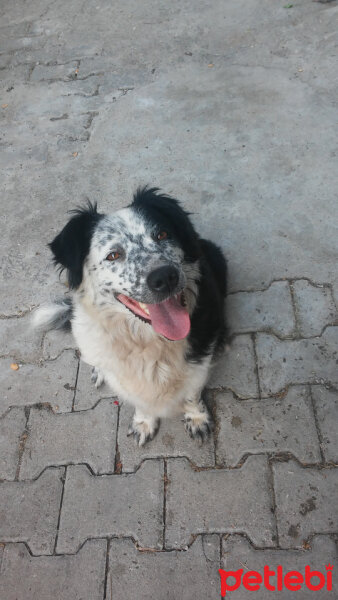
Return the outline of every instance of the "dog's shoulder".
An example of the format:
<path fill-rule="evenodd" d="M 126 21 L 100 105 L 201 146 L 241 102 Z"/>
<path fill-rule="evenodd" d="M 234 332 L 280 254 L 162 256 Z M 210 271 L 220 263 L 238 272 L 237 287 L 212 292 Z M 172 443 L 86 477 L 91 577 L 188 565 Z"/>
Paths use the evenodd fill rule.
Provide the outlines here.
<path fill-rule="evenodd" d="M 222 251 L 217 245 L 210 241 L 202 238 L 200 241 L 201 250 L 201 254 L 199 262 L 200 272 L 200 277 L 198 283 L 198 295 L 195 309 L 192 315 L 191 322 L 191 331 L 189 337 L 189 351 L 187 356 L 188 360 L 199 361 L 209 354 L 219 353 L 224 345 L 226 336 L 225 310 L 224 306 L 227 284 L 227 267 L 226 260 Z"/>

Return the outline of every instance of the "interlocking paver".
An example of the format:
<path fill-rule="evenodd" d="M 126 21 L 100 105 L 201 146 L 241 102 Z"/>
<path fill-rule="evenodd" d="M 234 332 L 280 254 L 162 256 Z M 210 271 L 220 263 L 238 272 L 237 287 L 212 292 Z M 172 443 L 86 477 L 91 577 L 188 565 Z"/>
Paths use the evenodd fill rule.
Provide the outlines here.
<path fill-rule="evenodd" d="M 89 409 L 95 406 L 101 398 L 110 398 L 113 396 L 113 392 L 105 382 L 97 389 L 91 380 L 92 367 L 83 361 L 80 361 L 74 404 L 74 411 Z"/>
<path fill-rule="evenodd" d="M 320 337 L 311 339 L 279 341 L 275 336 L 264 334 L 257 334 L 257 353 L 260 382 L 262 394 L 266 396 L 277 393 L 289 384 L 319 383 L 338 383 L 338 371 L 336 362 L 338 355 L 338 327 L 328 327 Z"/>
<path fill-rule="evenodd" d="M 0 420 L 0 479 L 10 480 L 14 480 L 19 462 L 19 456 L 20 438 L 25 429 L 26 420 L 26 416 L 23 408 L 11 408 Z"/>
<path fill-rule="evenodd" d="M 321 443 L 324 455 L 326 461 L 331 462 L 338 463 L 338 392 L 333 390 L 329 390 L 322 386 L 312 386 L 312 395 L 314 400 L 317 413 L 318 424 L 321 434 Z"/>
<path fill-rule="evenodd" d="M 24 544 L 7 544 L 4 551 L 2 568 L 0 576 L 0 597 L 6 600 L 102 600 L 104 592 L 105 568 L 107 544 L 106 540 L 88 540 L 76 555 L 60 556 L 31 556 Z"/>
<path fill-rule="evenodd" d="M 134 600 L 147 600 L 151 598 L 158 600 L 176 600 L 180 598 L 191 600 L 199 598 L 218 599 L 220 588 L 218 571 L 220 558 L 220 546 L 219 535 L 207 535 L 198 537 L 187 551 L 157 552 L 141 552 L 137 550 L 131 540 L 112 539 L 109 555 L 108 590 L 110 585 L 113 592 L 112 598 Z"/>
<path fill-rule="evenodd" d="M 210 388 L 223 387 L 229 388 L 239 396 L 245 398 L 254 397 L 258 397 L 258 387 L 255 364 L 253 342 L 250 335 L 238 335 L 232 342 L 230 347 L 219 359 L 211 374 L 208 385 Z"/>
<path fill-rule="evenodd" d="M 41 355 L 41 347 L 42 333 L 32 329 L 30 322 L 30 315 L 18 318 L 4 319 L 0 319 L 0 356 L 11 356 L 14 360 L 34 361 L 39 359 Z"/>
<path fill-rule="evenodd" d="M 284 281 L 279 281 L 271 284 L 271 286 L 264 291 L 250 292 L 238 292 L 227 297 L 227 310 L 230 330 L 235 333 L 262 331 L 272 330 L 276 335 L 281 336 L 291 335 L 294 331 L 295 325 L 290 288 L 288 282 Z"/>
<path fill-rule="evenodd" d="M 230 466 L 235 466 L 245 454 L 290 452 L 302 462 L 311 463 L 320 462 L 321 458 L 311 400 L 308 389 L 299 386 L 290 389 L 284 399 L 275 398 L 260 400 L 236 400 L 231 393 L 218 393 L 216 397 L 218 431 L 216 451 L 216 459 L 218 464 Z"/>
<path fill-rule="evenodd" d="M 35 408 L 31 409 L 28 425 L 29 433 L 22 458 L 20 473 L 20 479 L 29 479 L 36 478 L 46 466 L 55 465 L 61 465 L 69 463 L 87 463 L 96 474 L 114 472 L 114 467 L 116 440 L 117 408 L 111 400 L 102 400 L 95 409 L 71 414 L 55 414 L 49 409 L 40 410 Z"/>
<path fill-rule="evenodd" d="M 279 539 L 281 547 L 301 547 L 304 540 L 314 533 L 332 533 L 337 531 L 338 525 L 338 504 L 332 500 L 337 496 L 338 482 L 338 468 L 328 468 L 324 469 L 314 468 L 304 468 L 292 460 L 281 464 L 277 462 L 273 465 L 276 500 L 276 511 Z"/>
<path fill-rule="evenodd" d="M 163 523 L 163 462 L 151 460 L 143 463 L 137 473 L 126 475 L 92 476 L 85 466 L 73 466 L 67 468 L 67 472 L 57 547 L 57 553 L 74 553 L 88 537 L 97 537 L 110 535 L 119 536 L 132 536 L 142 547 L 161 547 L 162 543 Z"/>
<path fill-rule="evenodd" d="M 298 280 L 292 284 L 296 305 L 296 309 L 299 333 L 301 337 L 307 337 L 321 335 L 323 328 L 328 325 L 338 321 L 338 317 L 337 310 L 333 302 L 331 291 L 328 287 L 312 285 L 308 280 Z"/>
<path fill-rule="evenodd" d="M 76 376 L 78 365 L 78 360 L 73 351 L 64 351 L 59 358 L 54 361 L 47 361 L 39 365 L 31 364 L 22 364 L 18 370 L 14 371 L 10 368 L 11 359 L 0 359 L 0 380 L 1 388 L 3 393 L 1 401 L 0 415 L 4 412 L 11 406 L 21 406 L 42 403 L 49 403 L 56 412 L 66 412 L 71 410 L 75 387 Z"/>
<path fill-rule="evenodd" d="M 249 541 L 237 535 L 222 539 L 222 555 L 221 568 L 227 571 L 237 571 L 243 568 L 243 574 L 249 571 L 256 571 L 263 576 L 265 564 L 275 573 L 270 575 L 268 581 L 270 588 L 261 583 L 259 590 L 245 591 L 243 584 L 236 590 L 228 591 L 226 597 L 235 600 L 241 600 L 247 597 L 253 600 L 271 600 L 274 596 L 282 600 L 308 600 L 313 597 L 317 600 L 331 600 L 338 595 L 338 585 L 337 578 L 333 576 L 333 586 L 331 591 L 327 590 L 326 583 L 319 592 L 310 591 L 303 582 L 300 589 L 287 589 L 284 581 L 282 590 L 277 590 L 277 566 L 282 565 L 284 579 L 286 572 L 298 570 L 304 578 L 306 564 L 310 566 L 311 571 L 318 570 L 324 575 L 326 580 L 327 575 L 325 565 L 331 564 L 336 565 L 337 551 L 335 542 L 330 536 L 316 535 L 311 541 L 311 548 L 306 551 L 300 550 L 290 550 L 270 549 L 264 550 L 254 549 Z M 319 584 L 319 579 L 315 577 L 310 581 L 314 585 Z M 229 577 L 228 581 L 229 585 L 235 581 Z"/>
<path fill-rule="evenodd" d="M 214 446 L 213 435 L 210 435 L 208 439 L 201 445 L 189 437 L 184 428 L 183 418 L 178 417 L 174 419 L 162 419 L 159 431 L 153 440 L 141 448 L 136 445 L 132 436 L 127 436 L 128 430 L 133 414 L 133 410 L 130 406 L 123 404 L 120 410 L 118 440 L 118 444 L 123 472 L 133 472 L 138 467 L 142 460 L 148 458 L 182 456 L 189 458 L 194 465 L 203 467 L 215 465 Z"/>
<path fill-rule="evenodd" d="M 167 489 L 166 514 L 166 548 L 180 548 L 186 546 L 192 534 L 203 533 L 230 532 L 245 532 L 257 546 L 274 546 L 274 530 L 267 458 L 263 456 L 250 456 L 241 468 L 229 470 L 216 470 L 194 471 L 186 459 L 169 459 L 167 473 L 169 481 Z M 256 502 L 251 502 L 254 497 Z"/>
<path fill-rule="evenodd" d="M 65 469 L 59 468 L 46 470 L 36 481 L 28 482 L 0 482 L 0 541 L 5 542 L 27 542 L 33 554 L 52 554 L 56 535 L 62 490 L 62 477 Z"/>

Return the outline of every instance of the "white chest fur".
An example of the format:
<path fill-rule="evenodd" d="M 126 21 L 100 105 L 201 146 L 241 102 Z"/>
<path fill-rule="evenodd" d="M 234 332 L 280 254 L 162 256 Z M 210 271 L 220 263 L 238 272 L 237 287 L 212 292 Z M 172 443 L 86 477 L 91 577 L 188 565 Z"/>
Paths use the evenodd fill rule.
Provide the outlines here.
<path fill-rule="evenodd" d="M 84 361 L 99 369 L 102 373 L 106 381 L 121 398 L 153 415 L 164 416 L 180 411 L 181 406 L 198 380 L 198 384 L 206 378 L 208 364 L 197 365 L 186 362 L 187 339 L 173 342 L 156 335 L 149 325 L 122 311 L 101 310 L 83 299 L 75 304 L 73 332 Z"/>

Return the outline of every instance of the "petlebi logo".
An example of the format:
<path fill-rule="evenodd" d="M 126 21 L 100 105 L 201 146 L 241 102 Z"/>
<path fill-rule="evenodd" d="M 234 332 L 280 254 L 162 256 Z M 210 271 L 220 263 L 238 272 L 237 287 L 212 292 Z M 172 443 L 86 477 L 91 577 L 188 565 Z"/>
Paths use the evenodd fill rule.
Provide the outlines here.
<path fill-rule="evenodd" d="M 244 572 L 244 568 L 234 571 L 227 571 L 219 568 L 219 572 L 221 579 L 221 594 L 222 598 L 227 596 L 227 592 L 232 592 L 240 588 L 241 586 L 250 591 L 256 591 L 260 590 L 262 586 L 271 592 L 276 591 L 282 591 L 286 589 L 291 591 L 295 591 L 306 588 L 311 591 L 319 591 L 325 589 L 332 592 L 332 577 L 333 565 L 329 564 L 325 565 L 326 573 L 313 569 L 309 565 L 305 565 L 305 573 L 295 570 L 284 572 L 283 567 L 279 564 L 275 570 L 271 569 L 268 565 L 265 565 L 262 574 L 257 571 L 251 570 Z"/>

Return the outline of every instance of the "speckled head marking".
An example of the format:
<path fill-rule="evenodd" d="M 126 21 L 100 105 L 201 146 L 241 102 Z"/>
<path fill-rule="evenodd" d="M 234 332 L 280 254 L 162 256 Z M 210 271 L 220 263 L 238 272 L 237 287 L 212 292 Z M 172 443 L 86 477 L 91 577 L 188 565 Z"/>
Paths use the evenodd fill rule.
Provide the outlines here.
<path fill-rule="evenodd" d="M 199 238 L 186 213 L 175 199 L 158 193 L 156 188 L 143 188 L 136 192 L 132 204 L 110 215 L 100 215 L 92 205 L 85 209 L 78 211 L 51 245 L 56 262 L 67 268 L 71 287 L 92 290 L 92 302 L 99 307 L 119 306 L 119 310 L 130 311 L 137 317 L 152 323 L 155 330 L 172 339 L 180 339 L 189 333 L 190 325 L 187 315 L 193 307 L 199 273 L 198 262 L 200 251 Z M 176 325 L 172 325 L 168 321 L 175 321 Z"/>

